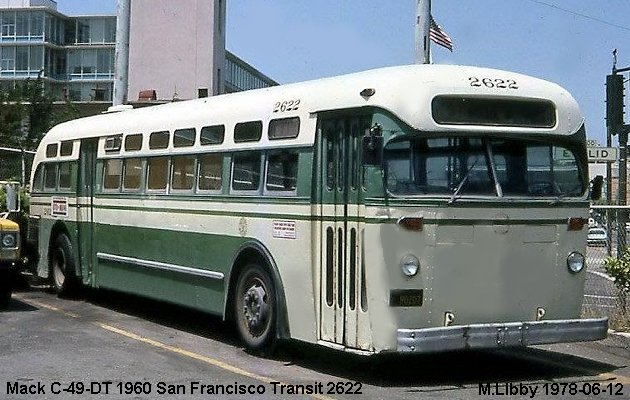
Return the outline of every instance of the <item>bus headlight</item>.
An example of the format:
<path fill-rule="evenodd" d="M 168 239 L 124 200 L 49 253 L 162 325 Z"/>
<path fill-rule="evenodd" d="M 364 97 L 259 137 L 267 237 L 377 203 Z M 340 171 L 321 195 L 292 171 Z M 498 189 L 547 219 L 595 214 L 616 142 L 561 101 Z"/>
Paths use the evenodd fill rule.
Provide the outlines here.
<path fill-rule="evenodd" d="M 402 257 L 400 264 L 403 274 L 408 277 L 414 277 L 418 272 L 420 265 L 418 258 L 413 255 L 409 254 Z"/>
<path fill-rule="evenodd" d="M 14 248 L 16 245 L 16 235 L 13 233 L 5 233 L 2 237 L 2 246 L 6 248 Z"/>
<path fill-rule="evenodd" d="M 567 266 L 569 270 L 573 273 L 577 273 L 579 272 L 584 268 L 585 262 L 584 256 L 578 252 L 573 252 L 568 255 L 567 260 Z"/>

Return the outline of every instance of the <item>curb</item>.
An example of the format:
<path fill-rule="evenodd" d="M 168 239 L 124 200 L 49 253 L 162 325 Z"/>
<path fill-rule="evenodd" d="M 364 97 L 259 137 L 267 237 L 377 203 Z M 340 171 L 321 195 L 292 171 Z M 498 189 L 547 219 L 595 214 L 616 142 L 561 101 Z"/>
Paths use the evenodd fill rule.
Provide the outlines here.
<path fill-rule="evenodd" d="M 608 329 L 608 333 L 609 337 L 612 336 L 617 338 L 627 343 L 628 346 L 630 346 L 630 333 L 626 332 L 620 332 Z"/>

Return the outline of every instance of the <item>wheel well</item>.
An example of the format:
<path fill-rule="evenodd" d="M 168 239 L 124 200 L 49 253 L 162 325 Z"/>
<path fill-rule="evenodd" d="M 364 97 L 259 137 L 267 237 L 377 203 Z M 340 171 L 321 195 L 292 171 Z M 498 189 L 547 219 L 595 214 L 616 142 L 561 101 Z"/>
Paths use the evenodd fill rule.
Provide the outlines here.
<path fill-rule="evenodd" d="M 267 271 L 273 282 L 275 292 L 277 301 L 277 316 L 276 333 L 279 338 L 290 338 L 287 314 L 286 303 L 281 279 L 276 266 L 268 253 L 257 245 L 256 247 L 247 247 L 241 250 L 232 265 L 232 269 L 229 275 L 229 282 L 225 305 L 224 320 L 233 320 L 234 294 L 238 278 L 244 267 L 251 263 L 255 263 L 259 265 Z"/>

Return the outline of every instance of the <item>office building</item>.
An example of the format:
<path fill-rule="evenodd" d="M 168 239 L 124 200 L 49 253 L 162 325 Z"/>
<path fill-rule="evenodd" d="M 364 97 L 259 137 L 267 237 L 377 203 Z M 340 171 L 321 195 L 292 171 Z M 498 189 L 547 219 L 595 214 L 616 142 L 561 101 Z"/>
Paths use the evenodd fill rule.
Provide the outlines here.
<path fill-rule="evenodd" d="M 140 92 L 153 94 L 148 100 L 167 101 L 200 97 L 222 93 L 276 85 L 277 83 L 225 49 L 225 0 L 132 0 L 131 4 L 128 100 L 132 102 L 139 100 Z M 42 78 L 46 86 L 59 101 L 70 101 L 111 104 L 113 90 L 116 35 L 116 15 L 67 16 L 57 11 L 57 2 L 50 0 L 0 0 L 0 85 L 8 87 L 26 79 Z"/>

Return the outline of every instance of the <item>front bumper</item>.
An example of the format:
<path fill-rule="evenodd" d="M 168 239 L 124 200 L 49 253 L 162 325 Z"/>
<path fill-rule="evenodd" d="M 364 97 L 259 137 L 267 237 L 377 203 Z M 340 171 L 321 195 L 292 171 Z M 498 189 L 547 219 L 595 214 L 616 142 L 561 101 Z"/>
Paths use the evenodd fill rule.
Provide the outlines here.
<path fill-rule="evenodd" d="M 459 326 L 418 329 L 397 329 L 397 351 L 402 352 L 410 352 L 425 353 L 469 349 L 486 349 L 510 347 L 523 347 L 531 345 L 600 340 L 606 337 L 608 329 L 608 319 L 580 319 L 518 322 L 487 324 L 478 324 Z"/>

